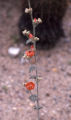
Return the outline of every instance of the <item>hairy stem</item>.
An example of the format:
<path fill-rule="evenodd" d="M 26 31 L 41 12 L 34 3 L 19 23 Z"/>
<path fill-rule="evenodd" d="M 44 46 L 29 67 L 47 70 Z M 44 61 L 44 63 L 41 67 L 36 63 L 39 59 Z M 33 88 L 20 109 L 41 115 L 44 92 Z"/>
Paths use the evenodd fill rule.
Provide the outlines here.
<path fill-rule="evenodd" d="M 36 51 L 36 41 L 34 41 L 33 45 L 34 43 L 35 53 L 35 59 L 36 71 L 35 70 L 36 74 L 36 79 L 37 91 L 37 109 L 36 107 L 37 111 L 38 120 L 40 120 L 39 111 L 39 91 L 38 87 L 39 89 L 38 84 L 38 77 L 37 64 L 37 60 L 36 56 L 37 58 Z M 36 32 L 35 34 L 35 29 L 36 27 L 34 23 L 33 22 L 33 18 L 32 11 L 30 14 L 32 23 L 33 29 L 33 34 L 35 37 Z M 28 3 L 30 9 L 31 7 L 30 0 L 28 0 Z"/>

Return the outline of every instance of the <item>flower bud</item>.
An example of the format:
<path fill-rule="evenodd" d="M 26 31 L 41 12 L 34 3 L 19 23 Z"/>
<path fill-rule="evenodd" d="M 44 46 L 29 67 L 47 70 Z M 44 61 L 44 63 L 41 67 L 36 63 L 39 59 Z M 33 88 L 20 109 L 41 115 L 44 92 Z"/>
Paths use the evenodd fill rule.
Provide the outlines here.
<path fill-rule="evenodd" d="M 34 37 L 35 42 L 36 41 L 39 41 L 39 38 L 38 37 Z"/>
<path fill-rule="evenodd" d="M 25 11 L 25 13 L 29 13 L 32 12 L 32 8 L 26 8 Z"/>
<path fill-rule="evenodd" d="M 22 31 L 23 34 L 26 35 L 27 31 L 28 30 L 26 30 Z"/>
<path fill-rule="evenodd" d="M 25 35 L 29 35 L 30 33 L 30 31 L 24 30 L 22 33 Z"/>
<path fill-rule="evenodd" d="M 38 19 L 38 23 L 42 23 L 42 21 L 39 17 Z"/>

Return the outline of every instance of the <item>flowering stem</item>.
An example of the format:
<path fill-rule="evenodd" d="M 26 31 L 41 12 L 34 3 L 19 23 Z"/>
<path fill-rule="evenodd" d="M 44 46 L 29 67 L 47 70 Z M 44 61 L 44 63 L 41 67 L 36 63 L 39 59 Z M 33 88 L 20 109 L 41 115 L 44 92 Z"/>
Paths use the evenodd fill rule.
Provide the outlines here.
<path fill-rule="evenodd" d="M 40 120 L 39 111 L 39 91 L 38 87 L 39 89 L 38 84 L 38 77 L 37 64 L 37 60 L 36 55 L 37 57 L 36 52 L 36 41 L 34 41 L 33 45 L 34 43 L 35 53 L 35 59 L 36 71 L 35 70 L 36 74 L 36 83 L 37 87 L 36 85 L 37 89 L 37 109 L 36 107 L 37 110 L 38 120 Z M 35 37 L 36 32 L 35 34 L 35 27 L 36 27 L 34 23 L 33 22 L 33 18 L 32 11 L 30 14 L 32 23 L 33 29 L 33 34 Z M 30 0 L 28 0 L 29 9 L 30 7 L 31 9 Z"/>

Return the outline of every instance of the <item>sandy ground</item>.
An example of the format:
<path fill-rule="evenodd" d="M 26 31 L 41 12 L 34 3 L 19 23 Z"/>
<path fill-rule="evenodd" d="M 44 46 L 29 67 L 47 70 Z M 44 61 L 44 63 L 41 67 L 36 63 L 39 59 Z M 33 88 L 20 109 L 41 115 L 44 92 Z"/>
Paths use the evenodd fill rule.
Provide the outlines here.
<path fill-rule="evenodd" d="M 37 120 L 37 111 L 32 107 L 36 104 L 29 100 L 30 93 L 27 93 L 26 89 L 24 87 L 24 82 L 29 79 L 28 74 L 28 64 L 23 64 L 22 66 L 20 59 L 21 57 L 13 58 L 8 55 L 8 48 L 11 46 L 19 46 L 21 50 L 21 54 L 27 49 L 24 45 L 20 44 L 16 44 L 16 40 L 19 39 L 18 32 L 17 23 L 19 19 L 20 15 L 20 11 L 21 9 L 17 6 L 20 6 L 20 4 L 13 3 L 7 2 L 9 3 L 4 2 L 4 3 L 0 1 L 0 120 Z M 39 82 L 39 94 L 40 106 L 42 106 L 42 109 L 40 109 L 40 120 L 71 120 L 71 12 L 71 6 L 69 6 L 69 7 L 63 22 L 65 31 L 66 37 L 61 39 L 61 42 L 53 49 L 49 51 L 38 51 L 38 58 L 37 62 L 38 66 L 38 75 L 42 78 Z M 34 95 L 36 92 L 34 89 L 32 92 Z"/>

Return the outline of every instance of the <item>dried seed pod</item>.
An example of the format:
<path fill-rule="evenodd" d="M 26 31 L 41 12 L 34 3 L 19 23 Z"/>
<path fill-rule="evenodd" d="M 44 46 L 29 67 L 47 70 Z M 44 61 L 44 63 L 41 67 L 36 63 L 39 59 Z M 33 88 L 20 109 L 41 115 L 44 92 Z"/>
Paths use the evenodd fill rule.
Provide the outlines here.
<path fill-rule="evenodd" d="M 27 31 L 28 30 L 26 30 L 22 31 L 23 34 L 26 35 Z"/>
<path fill-rule="evenodd" d="M 34 37 L 35 42 L 36 41 L 39 41 L 39 38 L 38 37 Z"/>
<path fill-rule="evenodd" d="M 25 35 L 29 35 L 30 33 L 30 31 L 25 30 L 21 32 Z"/>
<path fill-rule="evenodd" d="M 25 13 L 29 13 L 32 12 L 32 8 L 26 8 L 25 11 Z"/>
<path fill-rule="evenodd" d="M 38 23 L 42 23 L 42 22 L 41 18 L 38 18 L 37 22 L 38 20 Z"/>

